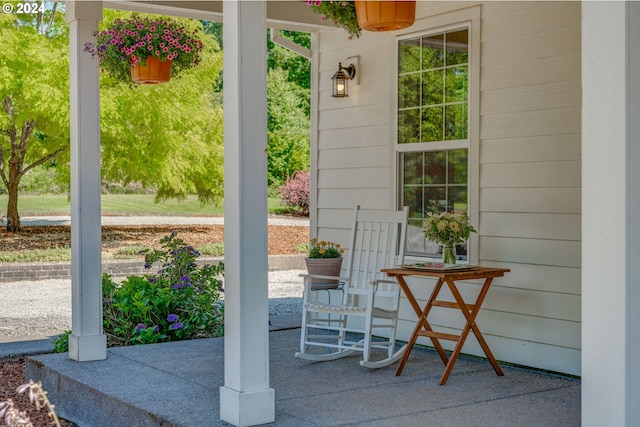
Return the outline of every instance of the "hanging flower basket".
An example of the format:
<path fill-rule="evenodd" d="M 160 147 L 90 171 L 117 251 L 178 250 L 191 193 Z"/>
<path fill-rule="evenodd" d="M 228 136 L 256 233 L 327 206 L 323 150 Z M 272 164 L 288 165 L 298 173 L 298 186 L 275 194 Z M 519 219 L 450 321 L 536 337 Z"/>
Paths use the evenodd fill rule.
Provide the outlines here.
<path fill-rule="evenodd" d="M 189 21 L 163 17 L 144 16 L 133 13 L 129 19 L 117 19 L 101 31 L 95 34 L 96 43 L 86 43 L 84 50 L 98 57 L 102 70 L 120 80 L 149 84 L 163 83 L 180 72 L 198 65 L 203 46 L 198 29 L 189 29 Z M 157 68 L 158 75 L 153 74 Z"/>
<path fill-rule="evenodd" d="M 360 0 L 355 0 L 355 4 L 358 22 L 362 29 L 370 31 L 390 31 L 402 29 L 411 26 L 415 20 L 415 10 L 416 4 L 415 0 L 368 1 Z"/>
<path fill-rule="evenodd" d="M 161 61 L 154 57 L 148 56 L 146 59 L 146 64 L 139 62 L 131 68 L 131 78 L 135 83 L 144 84 L 156 84 L 168 82 L 170 80 L 172 67 L 172 60 Z"/>

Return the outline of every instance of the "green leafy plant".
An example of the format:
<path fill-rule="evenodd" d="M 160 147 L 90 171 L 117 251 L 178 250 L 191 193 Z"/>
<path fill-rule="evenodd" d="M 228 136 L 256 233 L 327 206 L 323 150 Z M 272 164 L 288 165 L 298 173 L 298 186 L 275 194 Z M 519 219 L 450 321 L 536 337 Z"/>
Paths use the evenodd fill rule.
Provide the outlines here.
<path fill-rule="evenodd" d="M 309 252 L 308 258 L 341 258 L 344 251 L 340 246 L 340 244 L 324 241 L 320 241 L 316 238 L 310 239 Z"/>
<path fill-rule="evenodd" d="M 174 232 L 160 240 L 161 249 L 145 250 L 145 268 L 150 268 L 157 263 L 162 264 L 155 275 L 130 276 L 120 284 L 115 284 L 108 275 L 103 276 L 103 294 L 104 330 L 111 345 L 143 344 L 219 336 L 223 335 L 223 304 L 219 301 L 222 288 L 221 278 L 224 270 L 223 263 L 199 266 L 195 261 L 201 254 L 177 236 Z"/>
<path fill-rule="evenodd" d="M 101 66 L 106 72 L 123 81 L 130 81 L 130 68 L 140 63 L 145 66 L 147 56 L 152 56 L 161 61 L 172 60 L 172 75 L 193 67 L 199 64 L 203 45 L 197 28 L 189 29 L 185 23 L 174 18 L 162 17 L 150 17 L 134 14 L 128 19 L 116 19 L 105 29 L 95 34 L 96 43 L 85 43 L 85 50 L 94 56 L 98 56 Z"/>
<path fill-rule="evenodd" d="M 73 332 L 70 330 L 65 330 L 62 334 L 57 336 L 52 339 L 52 343 L 54 347 L 54 353 L 63 353 L 68 352 L 69 335 Z"/>
<path fill-rule="evenodd" d="M 323 0 L 306 0 L 306 3 L 312 7 L 316 12 L 322 14 L 326 20 L 326 18 L 333 20 L 335 24 L 342 27 L 352 36 L 359 37 L 361 33 L 362 29 L 358 23 L 355 5 L 354 1 Z"/>
<path fill-rule="evenodd" d="M 102 278 L 103 306 L 103 327 L 107 340 L 108 346 L 123 346 L 222 336 L 224 332 L 224 306 L 220 299 L 224 269 L 224 263 L 198 265 L 196 261 L 200 254 L 196 249 L 188 245 L 174 232 L 160 240 L 161 249 L 145 249 L 145 268 L 150 269 L 157 263 L 161 264 L 157 273 L 138 276 L 130 276 L 120 283 L 115 282 L 110 275 L 104 274 Z M 68 351 L 68 341 L 69 331 L 54 340 L 54 349 L 59 352 Z"/>

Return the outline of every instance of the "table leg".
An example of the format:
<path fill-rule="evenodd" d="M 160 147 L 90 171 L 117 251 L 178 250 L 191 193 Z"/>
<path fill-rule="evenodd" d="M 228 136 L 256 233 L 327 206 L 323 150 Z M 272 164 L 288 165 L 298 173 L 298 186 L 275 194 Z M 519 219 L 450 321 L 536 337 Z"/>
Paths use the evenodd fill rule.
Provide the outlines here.
<path fill-rule="evenodd" d="M 415 311 L 418 316 L 418 320 L 408 343 L 403 356 L 396 371 L 395 375 L 399 376 L 402 372 L 411 351 L 423 327 L 426 331 L 432 332 L 433 331 L 427 320 L 427 317 L 432 307 L 433 302 L 437 296 L 444 282 L 440 277 L 437 282 L 425 306 L 424 310 L 420 310 L 419 306 L 406 282 L 402 276 L 396 276 L 397 280 L 406 296 L 409 300 Z M 441 345 L 437 339 L 431 337 L 431 340 L 444 363 L 447 364 L 449 359 Z"/>
<path fill-rule="evenodd" d="M 462 349 L 462 348 L 471 329 L 473 332 L 494 369 L 496 373 L 500 376 L 504 375 L 501 369 L 490 350 L 479 329 L 475 323 L 475 319 L 492 282 L 492 278 L 487 278 L 475 303 L 472 310 L 469 311 L 454 282 L 450 279 L 446 280 L 448 286 L 453 296 L 460 308 L 466 320 L 466 324 L 461 333 L 458 341 L 452 353 L 446 366 L 440 381 L 440 386 L 445 384 Z"/>
<path fill-rule="evenodd" d="M 467 318 L 467 320 L 470 324 L 471 329 L 492 366 L 497 375 L 503 376 L 504 374 L 484 338 L 475 321 L 475 319 L 492 283 L 493 278 L 487 278 L 479 295 L 475 304 L 479 308 L 472 310 L 476 313 L 470 313 L 471 318 Z"/>

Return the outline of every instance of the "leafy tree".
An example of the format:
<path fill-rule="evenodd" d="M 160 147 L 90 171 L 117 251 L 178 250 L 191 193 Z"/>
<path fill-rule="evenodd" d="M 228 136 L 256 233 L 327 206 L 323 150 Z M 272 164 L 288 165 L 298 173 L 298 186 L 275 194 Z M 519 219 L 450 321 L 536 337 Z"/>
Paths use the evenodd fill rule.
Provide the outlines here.
<path fill-rule="evenodd" d="M 101 124 L 102 166 L 103 179 L 126 183 L 139 182 L 145 187 L 157 188 L 156 200 L 172 198 L 184 199 L 189 194 L 197 194 L 201 203 L 215 203 L 223 194 L 223 120 L 222 107 L 213 102 L 213 92 L 222 68 L 222 53 L 212 38 L 207 38 L 200 65 L 181 73 L 179 77 L 161 85 L 136 85 L 119 82 L 104 73 L 101 77 Z M 122 12 L 105 11 L 105 22 L 129 16 Z M 184 21 L 202 30 L 201 24 L 196 21 Z"/>
<path fill-rule="evenodd" d="M 59 157 L 63 154 L 68 158 L 69 136 L 69 94 L 68 35 L 64 26 L 50 14 L 55 14 L 55 10 L 49 9 L 36 18 L 0 13 L 0 73 L 0 176 L 2 184 L 8 193 L 7 220 L 7 231 L 18 231 L 20 227 L 18 208 L 18 187 L 21 179 L 33 168 Z M 28 25 L 30 19 L 36 19 L 38 26 Z"/>
<path fill-rule="evenodd" d="M 280 187 L 296 170 L 309 170 L 310 74 L 310 60 L 273 43 L 268 39 L 268 50 L 269 54 L 267 60 L 268 82 L 268 182 L 271 188 Z M 312 38 L 309 33 L 282 31 L 282 36 L 290 39 L 301 46 L 310 47 Z M 212 35 L 222 46 L 222 24 L 207 22 L 204 31 Z"/>
<path fill-rule="evenodd" d="M 306 90 L 310 90 L 310 76 L 311 64 L 309 60 L 287 49 L 273 43 L 269 37 L 267 45 L 268 51 L 267 66 L 270 71 L 277 68 L 289 71 L 287 81 L 294 83 Z M 302 32 L 284 31 L 280 31 L 282 36 L 289 39 L 299 45 L 307 48 L 311 48 L 311 34 Z"/>
<path fill-rule="evenodd" d="M 270 186 L 281 186 L 296 170 L 309 170 L 309 139 L 310 125 L 308 113 L 309 109 L 309 91 L 289 81 L 287 71 L 276 68 L 268 72 L 267 102 L 268 110 L 268 182 Z"/>

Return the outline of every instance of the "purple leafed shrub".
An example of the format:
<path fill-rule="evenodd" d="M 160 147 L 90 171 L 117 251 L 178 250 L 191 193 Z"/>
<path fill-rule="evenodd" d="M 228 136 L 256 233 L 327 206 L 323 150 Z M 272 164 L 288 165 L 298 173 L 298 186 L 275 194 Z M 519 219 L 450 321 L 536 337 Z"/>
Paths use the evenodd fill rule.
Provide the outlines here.
<path fill-rule="evenodd" d="M 310 191 L 310 171 L 296 171 L 292 176 L 288 178 L 284 185 L 280 187 L 280 194 L 284 205 L 297 210 L 303 215 L 309 215 Z"/>

